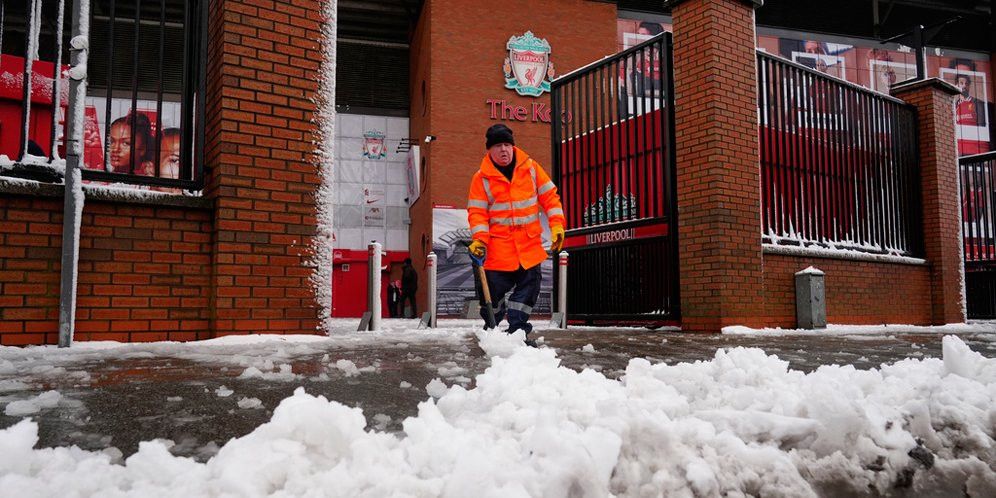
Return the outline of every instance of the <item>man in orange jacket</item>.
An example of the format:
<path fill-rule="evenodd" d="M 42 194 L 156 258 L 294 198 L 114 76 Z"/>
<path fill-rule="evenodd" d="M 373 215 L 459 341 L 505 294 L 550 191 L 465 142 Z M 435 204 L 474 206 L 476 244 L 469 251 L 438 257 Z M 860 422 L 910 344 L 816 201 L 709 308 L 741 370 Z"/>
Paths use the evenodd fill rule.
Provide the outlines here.
<path fill-rule="evenodd" d="M 527 321 L 540 291 L 541 275 L 540 264 L 547 259 L 547 253 L 542 244 L 540 217 L 541 212 L 547 216 L 553 239 L 550 250 L 558 253 L 563 244 L 565 219 L 557 189 L 541 166 L 523 151 L 515 146 L 512 131 L 504 124 L 495 124 L 486 131 L 487 152 L 471 182 L 468 200 L 468 217 L 473 240 L 469 247 L 471 254 L 485 259 L 484 266 L 492 302 L 496 303 L 495 320 L 497 324 L 507 315 L 509 325 L 508 334 L 522 329 L 528 334 L 533 328 Z M 508 291 L 513 291 L 507 300 L 502 300 Z M 486 314 L 482 306 L 482 317 Z"/>

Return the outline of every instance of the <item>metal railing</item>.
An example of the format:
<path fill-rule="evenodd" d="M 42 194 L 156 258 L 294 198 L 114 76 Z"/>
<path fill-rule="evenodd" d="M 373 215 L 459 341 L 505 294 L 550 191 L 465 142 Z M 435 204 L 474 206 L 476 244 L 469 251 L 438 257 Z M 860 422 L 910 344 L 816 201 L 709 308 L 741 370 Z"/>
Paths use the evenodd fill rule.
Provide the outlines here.
<path fill-rule="evenodd" d="M 982 154 L 962 157 L 959 161 L 959 167 L 965 263 L 967 267 L 980 266 L 993 266 L 996 261 L 996 213 L 993 209 L 996 196 L 996 151 Z"/>
<path fill-rule="evenodd" d="M 959 173 L 962 217 L 962 231 L 964 255 L 967 316 L 971 319 L 996 319 L 996 213 L 994 209 L 996 196 L 996 151 L 981 154 L 961 157 L 959 161 Z"/>
<path fill-rule="evenodd" d="M 762 239 L 770 244 L 839 249 L 905 256 L 920 256 L 923 252 L 920 180 L 915 109 L 900 100 L 876 93 L 793 62 L 759 51 L 757 55 L 761 173 Z"/>
<path fill-rule="evenodd" d="M 567 240 L 584 240 L 569 248 L 571 263 L 567 269 L 566 298 L 568 319 L 573 322 L 602 323 L 654 323 L 680 320 L 676 217 L 676 181 L 673 121 L 672 35 L 665 32 L 633 47 L 562 76 L 551 84 L 553 171 L 567 217 Z M 558 275 L 556 286 L 562 286 Z"/>
<path fill-rule="evenodd" d="M 629 49 L 574 71 L 555 80 L 552 91 L 554 178 L 560 188 L 569 230 L 588 228 L 613 223 L 666 219 L 674 208 L 673 181 L 673 150 L 668 150 L 671 111 L 665 103 L 670 99 L 671 36 L 665 33 Z"/>
<path fill-rule="evenodd" d="M 80 115 L 67 112 L 71 2 L 64 0 L 0 0 L 0 113 L 9 118 L 11 112 L 20 112 L 20 127 L 0 127 L 0 152 L 20 165 L 48 167 L 61 172 L 65 151 L 67 120 L 76 120 L 83 131 L 84 151 L 81 165 L 84 180 L 197 190 L 203 186 L 203 144 L 207 0 L 89 0 L 90 23 L 88 81 L 85 111 Z"/>

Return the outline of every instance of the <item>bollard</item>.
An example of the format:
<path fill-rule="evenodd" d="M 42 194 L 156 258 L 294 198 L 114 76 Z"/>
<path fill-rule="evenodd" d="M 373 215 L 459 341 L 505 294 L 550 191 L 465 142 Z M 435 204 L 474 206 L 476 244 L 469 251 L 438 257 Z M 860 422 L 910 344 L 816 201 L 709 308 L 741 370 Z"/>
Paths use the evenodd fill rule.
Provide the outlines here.
<path fill-rule="evenodd" d="M 811 266 L 795 274 L 797 327 L 801 329 L 821 329 L 826 327 L 825 278 L 824 272 Z"/>
<path fill-rule="evenodd" d="M 437 256 L 431 251 L 427 257 L 428 283 L 428 310 L 431 316 L 427 327 L 436 328 L 437 306 Z"/>
<path fill-rule="evenodd" d="M 566 251 L 559 252 L 558 269 L 558 295 L 557 310 L 559 314 L 558 326 L 563 329 L 567 329 L 567 275 L 569 255 Z"/>
<path fill-rule="evenodd" d="M 380 329 L 382 311 L 381 304 L 381 277 L 382 245 L 377 242 L 372 242 L 368 247 L 368 265 L 369 269 L 368 280 L 368 303 L 367 310 L 371 313 L 369 330 L 376 331 Z"/>

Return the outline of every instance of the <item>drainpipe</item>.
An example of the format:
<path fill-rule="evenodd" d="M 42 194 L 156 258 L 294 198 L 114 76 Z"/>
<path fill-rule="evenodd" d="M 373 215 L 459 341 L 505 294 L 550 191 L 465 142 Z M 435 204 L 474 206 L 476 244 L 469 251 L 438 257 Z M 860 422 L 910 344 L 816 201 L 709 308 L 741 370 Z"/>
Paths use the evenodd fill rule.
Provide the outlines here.
<path fill-rule="evenodd" d="M 72 0 L 72 34 L 70 45 L 69 95 L 67 112 L 65 184 L 59 322 L 59 348 L 71 346 L 74 337 L 80 227 L 80 223 L 84 201 L 80 165 L 83 152 L 82 141 L 82 131 L 87 81 L 87 67 L 90 0 Z"/>

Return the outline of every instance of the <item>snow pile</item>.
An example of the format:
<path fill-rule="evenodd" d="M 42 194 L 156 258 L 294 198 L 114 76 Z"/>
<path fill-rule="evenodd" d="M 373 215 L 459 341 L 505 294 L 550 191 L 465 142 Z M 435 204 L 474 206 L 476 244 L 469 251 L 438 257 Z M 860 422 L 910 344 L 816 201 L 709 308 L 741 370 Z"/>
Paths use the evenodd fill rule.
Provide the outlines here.
<path fill-rule="evenodd" d="M 58 391 L 50 390 L 29 399 L 10 402 L 5 408 L 4 413 L 8 416 L 23 416 L 37 413 L 43 409 L 48 409 L 57 407 L 62 397 Z"/>
<path fill-rule="evenodd" d="M 448 391 L 447 385 L 437 378 L 435 378 L 427 384 L 425 389 L 427 393 L 432 397 L 438 399 L 445 395 Z"/>
<path fill-rule="evenodd" d="M 263 371 L 254 366 L 247 367 L 238 377 L 244 379 L 251 378 L 257 378 L 269 381 L 278 381 L 291 382 L 299 379 L 303 376 L 292 373 L 292 366 L 289 364 L 281 364 L 276 366 L 277 372 L 269 371 Z M 272 370 L 272 366 L 271 368 L 267 370 Z"/>
<path fill-rule="evenodd" d="M 355 363 L 350 360 L 346 359 L 340 359 L 335 362 L 332 366 L 337 369 L 343 372 L 343 374 L 347 377 L 355 376 L 361 374 Z"/>
<path fill-rule="evenodd" d="M 475 332 L 481 348 L 489 358 L 510 356 L 524 345 L 525 334 L 522 330 L 517 331 L 512 334 L 508 334 L 497 330 L 485 330 L 481 329 Z"/>
<path fill-rule="evenodd" d="M 576 371 L 561 367 L 553 349 L 523 347 L 503 334 L 481 333 L 481 344 L 493 361 L 471 390 L 434 380 L 425 388 L 434 398 L 420 404 L 418 416 L 403 420 L 403 436 L 368 430 L 363 412 L 298 390 L 275 409 L 271 420 L 243 438 L 233 439 L 205 464 L 171 455 L 165 442 L 147 442 L 121 465 L 111 464 L 111 456 L 72 448 L 32 449 L 37 439 L 37 425 L 27 420 L 0 432 L 0 489 L 13 496 L 111 495 L 132 496 L 241 496 L 326 494 L 336 496 L 478 496 L 553 496 L 657 496 L 728 495 L 783 496 L 909 494 L 992 496 L 996 493 L 996 426 L 996 360 L 983 358 L 955 337 L 944 337 L 943 359 L 909 359 L 866 372 L 850 366 L 825 366 L 809 374 L 788 369 L 788 363 L 758 349 L 738 348 L 717 351 L 712 361 L 668 365 L 632 359 L 621 382 L 591 370 Z M 388 422 L 384 417 L 372 417 L 379 427 Z"/>
<path fill-rule="evenodd" d="M 250 398 L 242 397 L 237 403 L 238 407 L 244 409 L 253 409 L 262 408 L 262 403 L 260 399 L 254 397 Z"/>

